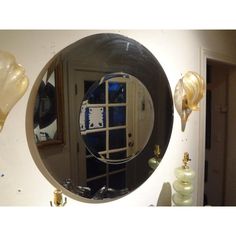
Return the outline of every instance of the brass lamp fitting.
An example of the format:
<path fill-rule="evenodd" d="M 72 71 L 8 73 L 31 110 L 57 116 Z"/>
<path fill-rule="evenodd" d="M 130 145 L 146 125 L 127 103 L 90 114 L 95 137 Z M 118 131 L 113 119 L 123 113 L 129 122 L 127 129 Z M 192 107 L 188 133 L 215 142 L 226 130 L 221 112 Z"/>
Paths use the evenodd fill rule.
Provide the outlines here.
<path fill-rule="evenodd" d="M 54 194 L 54 201 L 53 199 L 54 206 L 59 207 L 61 207 L 65 206 L 66 202 L 67 204 L 67 199 L 65 196 L 65 201 L 63 202 L 62 194 L 62 190 L 57 189 L 53 192 Z M 52 201 L 50 201 L 50 205 L 53 206 Z"/>
<path fill-rule="evenodd" d="M 181 166 L 185 169 L 189 168 L 188 163 L 189 162 L 192 160 L 189 158 L 189 153 L 187 152 L 185 152 L 184 155 L 182 162 L 183 160 L 183 166 Z"/>

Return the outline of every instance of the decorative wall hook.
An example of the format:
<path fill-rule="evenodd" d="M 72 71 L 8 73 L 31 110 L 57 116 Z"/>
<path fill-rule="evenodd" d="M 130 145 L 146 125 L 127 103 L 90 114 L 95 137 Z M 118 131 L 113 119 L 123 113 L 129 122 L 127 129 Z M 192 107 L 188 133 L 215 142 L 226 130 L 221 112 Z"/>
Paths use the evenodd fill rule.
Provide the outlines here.
<path fill-rule="evenodd" d="M 50 204 L 53 208 L 53 204 L 54 202 L 54 206 L 58 207 L 62 207 L 65 206 L 66 202 L 67 204 L 67 200 L 66 196 L 64 201 L 63 203 L 62 191 L 58 189 L 57 189 L 53 192 L 54 194 L 54 199 L 52 204 L 52 201 L 50 201 Z"/>
<path fill-rule="evenodd" d="M 14 56 L 7 52 L 0 51 L 0 133 L 2 129 L 5 121 L 8 114 L 12 108 L 16 103 L 24 94 L 28 86 L 28 78 L 26 77 L 24 68 L 19 64 L 16 63 L 16 60 Z"/>
<path fill-rule="evenodd" d="M 173 188 L 177 192 L 173 194 L 172 199 L 175 205 L 178 206 L 191 206 L 192 204 L 193 183 L 193 181 L 195 176 L 195 172 L 188 166 L 188 162 L 192 160 L 189 158 L 189 153 L 185 152 L 184 155 L 182 162 L 183 160 L 183 165 L 180 167 L 175 169 L 175 175 L 177 179 L 173 184 Z"/>
<path fill-rule="evenodd" d="M 200 109 L 198 105 L 204 94 L 205 88 L 205 83 L 203 78 L 198 74 L 196 72 L 188 71 L 178 82 L 175 89 L 174 96 L 174 101 L 175 107 L 181 119 L 181 130 L 184 131 L 185 129 L 186 123 L 188 118 L 192 111 L 196 111 Z"/>

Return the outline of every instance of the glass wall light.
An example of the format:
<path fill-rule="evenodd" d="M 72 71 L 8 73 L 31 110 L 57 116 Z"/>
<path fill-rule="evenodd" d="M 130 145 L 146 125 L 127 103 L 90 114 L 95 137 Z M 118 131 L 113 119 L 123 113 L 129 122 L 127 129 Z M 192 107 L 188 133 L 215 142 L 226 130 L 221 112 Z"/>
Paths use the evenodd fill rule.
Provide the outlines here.
<path fill-rule="evenodd" d="M 4 123 L 10 111 L 16 103 L 24 94 L 29 84 L 28 79 L 25 74 L 25 69 L 19 63 L 18 65 L 15 58 L 12 54 L 0 50 L 0 133 L 4 125 Z"/>
<path fill-rule="evenodd" d="M 185 129 L 186 123 L 188 118 L 192 111 L 196 111 L 200 109 L 198 105 L 204 94 L 205 88 L 205 83 L 203 78 L 198 74 L 196 72 L 188 71 L 178 82 L 175 89 L 174 96 L 174 101 L 175 107 L 181 119 L 181 128 L 183 132 Z"/>

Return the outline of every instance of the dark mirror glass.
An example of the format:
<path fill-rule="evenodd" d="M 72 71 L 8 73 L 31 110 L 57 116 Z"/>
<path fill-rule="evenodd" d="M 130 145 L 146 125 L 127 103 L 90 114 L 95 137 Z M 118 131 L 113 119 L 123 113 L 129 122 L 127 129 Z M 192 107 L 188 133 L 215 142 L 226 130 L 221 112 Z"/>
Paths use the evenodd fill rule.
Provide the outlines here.
<path fill-rule="evenodd" d="M 163 158 L 168 145 L 172 129 L 173 117 L 173 109 L 172 96 L 168 81 L 164 71 L 155 57 L 143 46 L 135 40 L 116 34 L 96 34 L 84 38 L 65 48 L 51 59 L 40 73 L 32 89 L 28 104 L 26 121 L 27 137 L 30 150 L 36 164 L 43 174 L 56 188 L 61 189 L 63 193 L 75 199 L 88 202 L 101 202 L 119 198 L 131 192 L 145 182 L 150 175 L 149 159 L 153 157 L 155 145 L 159 145 L 160 151 L 159 159 Z"/>
<path fill-rule="evenodd" d="M 133 76 L 123 73 L 114 73 L 112 74 L 108 74 L 101 78 L 101 80 L 93 84 L 85 95 L 81 108 L 80 117 L 80 131 L 87 148 L 93 156 L 106 163 L 110 163 L 117 164 L 129 161 L 136 156 L 143 150 L 149 139 L 153 128 L 154 114 L 152 99 L 148 91 L 140 81 Z"/>

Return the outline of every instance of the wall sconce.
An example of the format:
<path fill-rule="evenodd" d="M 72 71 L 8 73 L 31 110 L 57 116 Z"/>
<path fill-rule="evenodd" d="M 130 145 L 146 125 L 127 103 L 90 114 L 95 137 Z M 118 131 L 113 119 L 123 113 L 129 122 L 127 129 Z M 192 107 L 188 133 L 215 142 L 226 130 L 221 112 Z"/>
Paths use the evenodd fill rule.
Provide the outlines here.
<path fill-rule="evenodd" d="M 173 184 L 173 188 L 177 192 L 173 194 L 172 199 L 175 205 L 178 206 L 190 206 L 193 204 L 192 203 L 193 181 L 195 176 L 195 172 L 188 166 L 188 162 L 192 160 L 189 157 L 189 153 L 185 152 L 187 153 L 184 153 L 183 164 L 182 166 L 175 169 L 175 175 L 177 179 L 177 181 L 176 179 Z"/>
<path fill-rule="evenodd" d="M 16 60 L 14 56 L 7 52 L 0 51 L 0 133 L 2 129 L 7 116 L 12 108 L 16 103 L 24 94 L 29 84 L 28 79 L 25 74 L 25 70 L 24 69 L 21 65 L 16 63 Z"/>
<path fill-rule="evenodd" d="M 181 119 L 181 130 L 184 131 L 185 129 L 186 123 L 188 118 L 192 111 L 196 111 L 200 109 L 199 108 L 198 104 L 204 95 L 205 87 L 204 79 L 198 74 L 196 72 L 188 71 L 178 82 L 175 89 L 174 97 L 174 101 L 175 107 Z"/>

